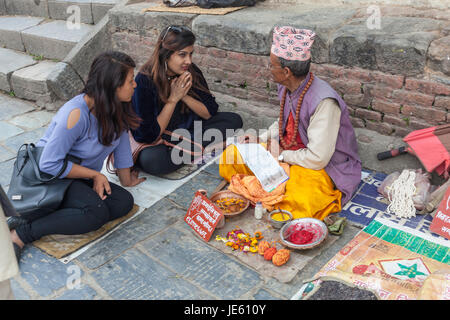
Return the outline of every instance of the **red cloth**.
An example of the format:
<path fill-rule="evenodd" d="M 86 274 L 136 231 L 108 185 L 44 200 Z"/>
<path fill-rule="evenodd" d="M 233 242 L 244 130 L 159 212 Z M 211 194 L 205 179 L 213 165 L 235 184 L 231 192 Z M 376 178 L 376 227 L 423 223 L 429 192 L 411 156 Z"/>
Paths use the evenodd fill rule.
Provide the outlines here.
<path fill-rule="evenodd" d="M 292 113 L 290 113 L 288 118 L 283 137 L 285 142 L 288 143 L 293 140 L 292 139 L 292 138 L 296 132 L 296 141 L 297 143 L 285 150 L 297 150 L 301 148 L 306 148 L 302 141 L 299 133 L 298 128 L 295 128 L 295 121 L 293 117 Z"/>

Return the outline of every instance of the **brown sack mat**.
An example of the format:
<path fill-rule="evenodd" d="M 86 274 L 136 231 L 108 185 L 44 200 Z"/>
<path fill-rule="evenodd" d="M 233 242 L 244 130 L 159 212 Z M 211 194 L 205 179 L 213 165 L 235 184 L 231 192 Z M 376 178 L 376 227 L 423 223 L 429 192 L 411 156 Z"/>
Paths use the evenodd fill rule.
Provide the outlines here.
<path fill-rule="evenodd" d="M 215 8 L 205 9 L 198 6 L 178 7 L 169 7 L 163 4 L 158 5 L 143 9 L 142 12 L 149 12 L 147 11 L 156 12 L 173 12 L 180 13 L 199 14 L 222 15 L 242 9 L 247 7 L 246 6 L 236 7 L 219 8 Z"/>
<path fill-rule="evenodd" d="M 60 259 L 78 250 L 88 244 L 96 240 L 122 223 L 130 218 L 139 210 L 139 206 L 135 204 L 128 214 L 120 218 L 110 221 L 97 230 L 87 233 L 79 235 L 50 235 L 43 237 L 39 240 L 33 242 L 33 245 L 48 254 L 58 259 Z"/>

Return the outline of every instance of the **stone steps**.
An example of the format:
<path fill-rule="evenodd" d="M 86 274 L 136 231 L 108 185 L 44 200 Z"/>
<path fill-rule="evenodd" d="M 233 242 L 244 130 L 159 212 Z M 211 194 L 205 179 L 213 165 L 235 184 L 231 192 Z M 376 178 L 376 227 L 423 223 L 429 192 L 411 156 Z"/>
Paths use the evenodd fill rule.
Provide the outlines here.
<path fill-rule="evenodd" d="M 74 46 L 88 33 L 95 27 L 93 25 L 80 23 L 78 29 L 71 29 L 71 25 L 62 20 L 48 20 L 39 17 L 21 16 L 0 16 L 0 45 L 6 48 L 22 51 L 45 58 L 63 60 Z"/>
<path fill-rule="evenodd" d="M 65 20 L 71 16 L 75 11 L 71 10 L 70 6 L 77 6 L 79 9 L 81 23 L 95 24 L 120 0 L 0 0 L 0 14 L 9 15 L 26 15 L 61 20 Z"/>
<path fill-rule="evenodd" d="M 80 77 L 65 63 L 46 59 L 40 60 L 24 53 L 4 48 L 0 48 L 0 89 L 16 97 L 37 102 L 38 106 L 45 106 L 48 110 L 56 109 L 62 101 L 67 100 L 82 89 L 83 83 Z"/>

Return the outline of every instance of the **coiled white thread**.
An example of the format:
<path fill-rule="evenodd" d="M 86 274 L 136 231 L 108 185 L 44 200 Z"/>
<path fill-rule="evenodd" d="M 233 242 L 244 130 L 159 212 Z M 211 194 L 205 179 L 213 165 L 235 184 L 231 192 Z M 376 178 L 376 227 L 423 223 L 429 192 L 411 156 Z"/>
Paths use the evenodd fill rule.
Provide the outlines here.
<path fill-rule="evenodd" d="M 387 209 L 387 213 L 394 213 L 398 217 L 402 218 L 406 218 L 415 217 L 416 209 L 414 205 L 413 198 L 416 191 L 415 182 L 416 173 L 413 171 L 405 169 L 395 181 L 391 185 L 388 191 L 388 199 L 391 201 Z"/>

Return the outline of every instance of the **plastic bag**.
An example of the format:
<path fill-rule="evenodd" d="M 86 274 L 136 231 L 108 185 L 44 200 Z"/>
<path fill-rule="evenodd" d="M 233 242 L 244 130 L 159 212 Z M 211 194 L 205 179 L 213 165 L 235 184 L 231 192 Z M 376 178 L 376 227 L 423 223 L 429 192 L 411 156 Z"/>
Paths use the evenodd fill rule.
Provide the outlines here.
<path fill-rule="evenodd" d="M 166 6 L 173 7 L 182 7 L 193 6 L 197 5 L 197 0 L 163 0 L 163 2 Z"/>
<path fill-rule="evenodd" d="M 197 5 L 202 8 L 207 8 L 205 9 L 214 8 L 234 7 L 245 6 L 253 6 L 256 4 L 257 0 L 197 0 Z"/>
<path fill-rule="evenodd" d="M 416 175 L 414 185 L 415 183 L 416 191 L 412 199 L 414 203 L 415 208 L 420 211 L 424 209 L 428 201 L 430 194 L 430 180 L 431 176 L 428 172 L 423 173 L 421 168 L 416 170 L 414 170 Z M 377 189 L 377 191 L 389 200 L 388 193 L 390 187 L 395 180 L 400 176 L 400 172 L 396 171 L 387 176 L 381 184 Z"/>

